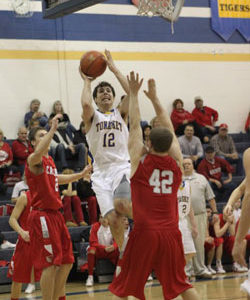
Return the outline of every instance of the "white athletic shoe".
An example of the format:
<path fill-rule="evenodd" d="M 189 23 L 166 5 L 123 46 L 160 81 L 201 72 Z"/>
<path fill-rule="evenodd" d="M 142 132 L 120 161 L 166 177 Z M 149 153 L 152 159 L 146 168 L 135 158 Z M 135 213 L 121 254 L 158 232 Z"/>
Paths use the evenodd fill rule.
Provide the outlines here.
<path fill-rule="evenodd" d="M 248 279 L 246 279 L 240 286 L 241 290 L 245 292 L 250 296 L 250 280 Z"/>
<path fill-rule="evenodd" d="M 216 264 L 216 270 L 217 274 L 225 274 L 226 272 L 223 267 L 221 261 L 217 261 Z"/>
<path fill-rule="evenodd" d="M 208 271 L 214 275 L 215 273 L 216 275 L 216 271 L 210 266 L 212 265 L 207 265 L 207 267 Z"/>
<path fill-rule="evenodd" d="M 15 248 L 16 246 L 16 244 L 14 244 L 8 241 L 5 241 L 1 244 L 0 248 L 3 249 Z"/>
<path fill-rule="evenodd" d="M 235 272 L 239 272 L 239 273 L 248 271 L 248 269 L 246 267 L 242 266 L 236 262 L 234 262 L 233 265 L 233 271 Z"/>
<path fill-rule="evenodd" d="M 35 284 L 33 284 L 29 283 L 25 291 L 26 294 L 30 294 L 34 292 L 36 289 Z"/>
<path fill-rule="evenodd" d="M 93 286 L 94 284 L 94 280 L 93 275 L 89 275 L 86 282 L 86 286 L 89 287 Z"/>
<path fill-rule="evenodd" d="M 147 281 L 152 281 L 153 279 L 152 275 L 150 274 L 148 277 Z"/>

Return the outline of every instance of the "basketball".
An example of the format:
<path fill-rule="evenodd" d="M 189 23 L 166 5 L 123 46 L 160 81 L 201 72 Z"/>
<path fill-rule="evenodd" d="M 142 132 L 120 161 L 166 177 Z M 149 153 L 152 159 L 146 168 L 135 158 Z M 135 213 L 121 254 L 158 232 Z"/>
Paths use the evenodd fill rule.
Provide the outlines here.
<path fill-rule="evenodd" d="M 82 72 L 89 77 L 94 78 L 95 78 L 101 75 L 105 72 L 107 66 L 107 62 L 105 56 L 101 53 L 97 51 L 89 51 L 83 55 L 80 61 L 80 65 L 81 69 Z"/>

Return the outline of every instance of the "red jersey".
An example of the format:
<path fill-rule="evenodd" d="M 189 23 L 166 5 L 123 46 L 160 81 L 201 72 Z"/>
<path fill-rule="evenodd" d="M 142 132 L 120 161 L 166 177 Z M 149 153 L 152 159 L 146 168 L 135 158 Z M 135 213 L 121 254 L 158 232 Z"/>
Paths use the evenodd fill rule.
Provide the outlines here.
<path fill-rule="evenodd" d="M 192 111 L 192 115 L 194 116 L 197 123 L 202 126 L 207 126 L 205 125 L 213 126 L 213 122 L 216 122 L 218 119 L 218 112 L 210 107 L 204 106 L 203 109 L 200 109 L 196 108 Z"/>
<path fill-rule="evenodd" d="M 245 124 L 245 130 L 248 131 L 250 127 L 250 112 L 249 114 Z"/>
<path fill-rule="evenodd" d="M 175 160 L 168 155 L 164 156 L 149 154 L 142 158 L 135 173 L 131 179 L 131 188 L 133 207 L 134 229 L 161 229 L 178 228 L 178 211 L 177 192 L 182 180 L 182 173 Z"/>
<path fill-rule="evenodd" d="M 178 110 L 174 109 L 171 114 L 171 118 L 175 131 L 181 125 L 182 125 L 184 120 L 188 120 L 190 122 L 194 121 L 195 119 L 193 115 L 187 111 L 183 109 L 182 110 Z"/>
<path fill-rule="evenodd" d="M 4 142 L 2 147 L 0 147 L 0 165 L 1 165 L 11 160 L 11 161 L 13 160 L 13 156 L 11 148 L 8 143 L 6 143 Z"/>
<path fill-rule="evenodd" d="M 33 151 L 33 149 L 29 141 L 28 140 L 26 145 L 22 142 L 17 139 L 18 140 L 14 140 L 12 144 L 12 148 L 14 159 L 17 161 L 18 165 L 24 165 L 28 157 Z"/>
<path fill-rule="evenodd" d="M 60 197 L 59 190 L 57 174 L 57 170 L 53 160 L 50 156 L 47 157 L 43 156 L 42 159 L 43 173 L 36 175 L 30 171 L 28 165 L 25 166 L 25 174 L 27 182 L 30 192 L 32 200 L 31 204 L 32 208 L 46 210 L 59 210 L 62 206 L 62 201 Z"/>
<path fill-rule="evenodd" d="M 27 198 L 27 204 L 25 208 L 20 216 L 18 220 L 19 223 L 21 228 L 26 231 L 28 231 L 28 217 L 30 213 L 31 205 L 31 198 L 30 191 L 26 191 L 25 193 Z"/>
<path fill-rule="evenodd" d="M 213 162 L 209 162 L 207 159 L 203 159 L 198 166 L 197 170 L 200 174 L 204 175 L 207 179 L 212 178 L 221 181 L 222 173 L 223 172 L 232 173 L 233 169 L 232 167 L 226 160 L 219 157 L 214 157 L 214 158 Z"/>

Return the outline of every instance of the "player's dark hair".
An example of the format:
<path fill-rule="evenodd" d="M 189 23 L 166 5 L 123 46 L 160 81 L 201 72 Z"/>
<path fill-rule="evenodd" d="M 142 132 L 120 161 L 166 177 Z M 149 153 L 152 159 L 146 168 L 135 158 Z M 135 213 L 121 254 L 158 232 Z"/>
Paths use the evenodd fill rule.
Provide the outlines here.
<path fill-rule="evenodd" d="M 30 142 L 35 140 L 36 133 L 41 130 L 45 130 L 43 127 L 39 126 L 37 127 L 35 127 L 31 129 L 29 133 L 28 138 Z"/>
<path fill-rule="evenodd" d="M 97 95 L 98 88 L 102 87 L 106 87 L 106 86 L 110 87 L 113 95 L 115 98 L 115 91 L 113 87 L 110 83 L 103 81 L 99 83 L 95 88 L 93 92 L 93 98 L 95 99 Z"/>
<path fill-rule="evenodd" d="M 173 135 L 167 128 L 161 127 L 156 127 L 158 128 L 153 128 L 150 133 L 149 137 L 153 148 L 156 152 L 163 153 L 168 151 L 172 143 L 173 139 Z"/>

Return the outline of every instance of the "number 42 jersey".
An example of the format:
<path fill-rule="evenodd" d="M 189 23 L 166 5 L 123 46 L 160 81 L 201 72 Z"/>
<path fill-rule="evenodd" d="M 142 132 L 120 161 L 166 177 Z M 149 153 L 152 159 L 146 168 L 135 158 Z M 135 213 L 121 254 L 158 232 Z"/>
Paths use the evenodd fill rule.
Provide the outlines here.
<path fill-rule="evenodd" d="M 148 154 L 142 158 L 136 171 L 131 180 L 131 187 L 133 210 L 134 228 L 138 230 L 157 230 L 174 229 L 178 228 L 178 211 L 177 192 L 181 182 L 182 174 L 180 169 L 175 160 L 171 157 L 167 155 L 165 156 L 161 156 L 152 154 Z"/>
<path fill-rule="evenodd" d="M 94 170 L 99 169 L 104 169 L 111 164 L 119 165 L 123 163 L 127 164 L 129 160 L 128 145 L 128 135 L 129 135 L 127 126 L 122 117 L 118 109 L 114 109 L 106 113 L 102 113 L 98 111 L 95 111 L 91 127 L 86 135 L 89 146 L 90 151 L 93 156 L 94 160 Z"/>

